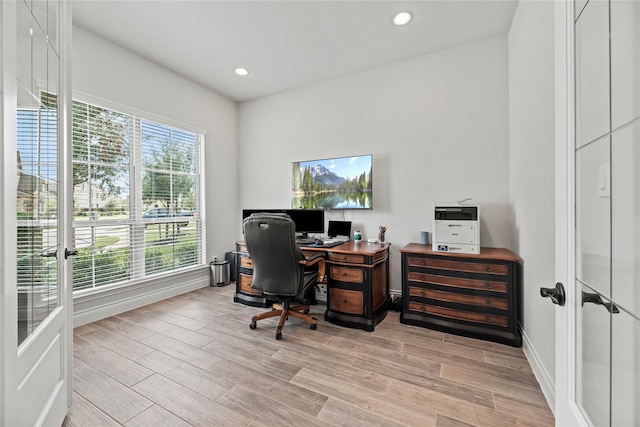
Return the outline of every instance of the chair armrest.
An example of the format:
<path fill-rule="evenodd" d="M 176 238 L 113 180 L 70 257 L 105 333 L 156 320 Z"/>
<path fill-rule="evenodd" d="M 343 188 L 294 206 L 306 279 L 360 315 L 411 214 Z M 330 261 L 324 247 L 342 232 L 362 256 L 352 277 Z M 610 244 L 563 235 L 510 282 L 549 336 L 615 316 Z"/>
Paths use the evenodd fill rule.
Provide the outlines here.
<path fill-rule="evenodd" d="M 323 254 L 314 254 L 304 259 L 299 261 L 299 263 L 304 265 L 308 267 L 309 266 L 318 265 L 318 283 L 322 282 L 325 274 L 325 260 Z"/>

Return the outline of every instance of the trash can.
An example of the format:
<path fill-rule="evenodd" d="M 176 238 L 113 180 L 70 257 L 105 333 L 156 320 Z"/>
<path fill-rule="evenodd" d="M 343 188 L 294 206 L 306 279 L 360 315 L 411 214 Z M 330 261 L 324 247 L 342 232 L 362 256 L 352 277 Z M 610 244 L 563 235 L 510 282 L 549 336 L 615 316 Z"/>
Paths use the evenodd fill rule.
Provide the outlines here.
<path fill-rule="evenodd" d="M 225 260 L 221 261 L 215 259 L 210 263 L 211 271 L 211 286 L 224 286 L 230 284 L 230 265 L 229 261 Z"/>

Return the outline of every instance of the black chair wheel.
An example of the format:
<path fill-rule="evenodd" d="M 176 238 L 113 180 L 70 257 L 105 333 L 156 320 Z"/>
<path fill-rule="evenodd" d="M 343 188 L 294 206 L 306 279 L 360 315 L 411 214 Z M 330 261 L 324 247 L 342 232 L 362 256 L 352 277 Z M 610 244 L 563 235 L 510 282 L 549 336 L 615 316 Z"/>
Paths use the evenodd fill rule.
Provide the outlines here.
<path fill-rule="evenodd" d="M 276 333 L 276 340 L 281 340 L 282 338 L 282 333 Z"/>
<path fill-rule="evenodd" d="M 310 324 L 310 329 L 312 330 L 316 330 L 317 328 L 317 324 Z"/>
<path fill-rule="evenodd" d="M 304 309 L 306 310 L 303 310 L 304 315 L 305 314 L 309 314 L 310 310 L 308 309 Z"/>
<path fill-rule="evenodd" d="M 250 325 L 250 329 L 255 330 L 257 326 L 257 322 L 255 321 L 251 321 L 249 327 Z"/>

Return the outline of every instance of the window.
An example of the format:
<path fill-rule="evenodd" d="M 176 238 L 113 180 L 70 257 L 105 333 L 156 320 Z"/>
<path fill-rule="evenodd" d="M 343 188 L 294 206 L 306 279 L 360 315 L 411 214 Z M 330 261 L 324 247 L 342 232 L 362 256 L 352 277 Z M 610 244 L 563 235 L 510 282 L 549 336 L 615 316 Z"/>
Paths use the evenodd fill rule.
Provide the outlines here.
<path fill-rule="evenodd" d="M 204 137 L 200 134 L 187 131 L 132 115 L 118 112 L 86 103 L 73 101 L 73 156 L 74 218 L 73 225 L 77 254 L 74 258 L 73 282 L 74 291 L 128 282 L 186 267 L 203 264 L 203 228 L 200 213 L 201 198 L 200 161 Z"/>

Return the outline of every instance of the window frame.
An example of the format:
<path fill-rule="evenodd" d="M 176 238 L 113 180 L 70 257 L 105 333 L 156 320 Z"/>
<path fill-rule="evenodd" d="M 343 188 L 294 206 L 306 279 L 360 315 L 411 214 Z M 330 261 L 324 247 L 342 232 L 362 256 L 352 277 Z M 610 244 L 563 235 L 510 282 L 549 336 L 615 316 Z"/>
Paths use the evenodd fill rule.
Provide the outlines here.
<path fill-rule="evenodd" d="M 195 134 L 196 144 L 194 156 L 195 178 L 195 205 L 196 215 L 191 221 L 195 222 L 196 258 L 195 264 L 154 273 L 145 272 L 145 257 L 146 245 L 129 243 L 130 255 L 129 253 L 130 278 L 122 281 L 100 285 L 94 283 L 88 287 L 73 290 L 74 298 L 121 288 L 133 288 L 152 280 L 158 280 L 188 271 L 200 269 L 206 265 L 205 191 L 204 147 L 206 140 L 206 132 L 202 129 L 100 98 L 74 91 L 73 101 L 97 107 L 130 116 L 129 145 L 129 214 L 127 219 L 111 221 L 107 220 L 97 221 L 95 225 L 107 226 L 120 225 L 127 225 L 132 239 L 136 236 L 144 236 L 145 229 L 149 224 L 142 217 L 144 203 L 142 197 L 142 164 L 141 121 L 148 121 L 174 129 Z M 78 228 L 91 228 L 83 222 L 82 227 L 74 219 L 73 224 L 74 234 Z M 179 219 L 169 218 L 158 223 L 178 223 Z"/>

